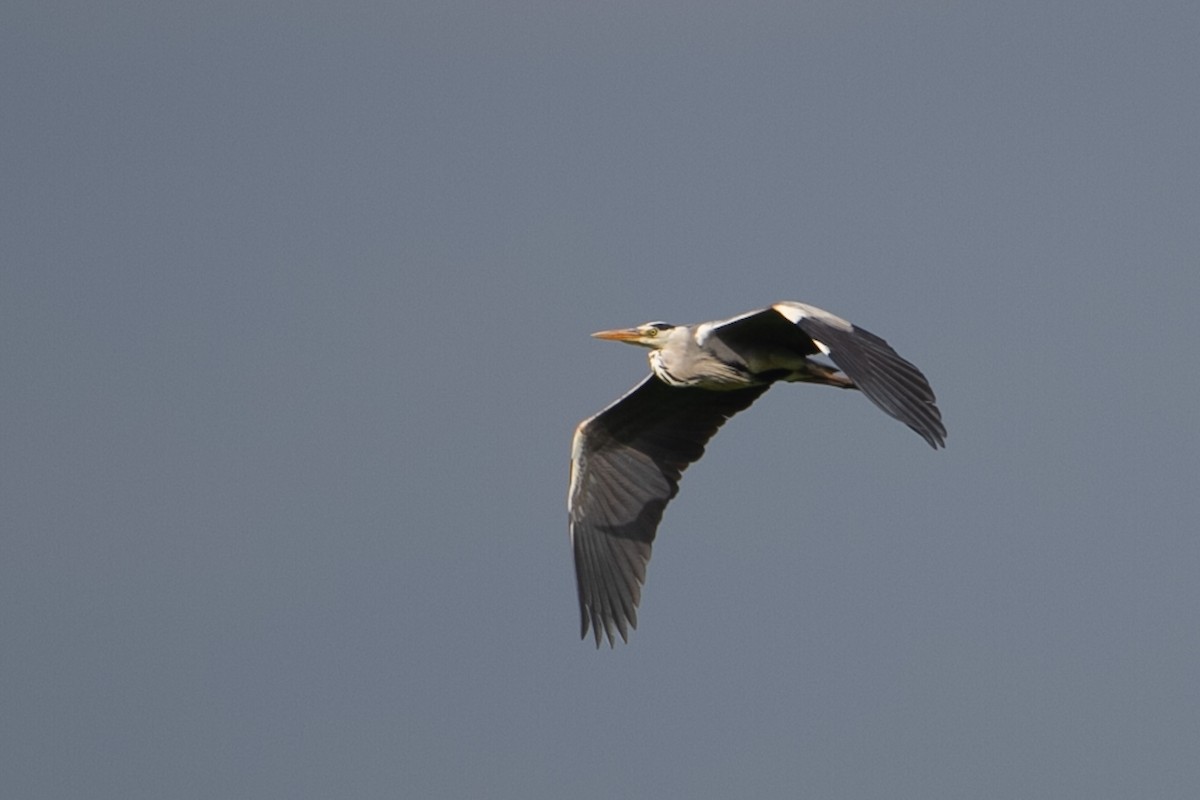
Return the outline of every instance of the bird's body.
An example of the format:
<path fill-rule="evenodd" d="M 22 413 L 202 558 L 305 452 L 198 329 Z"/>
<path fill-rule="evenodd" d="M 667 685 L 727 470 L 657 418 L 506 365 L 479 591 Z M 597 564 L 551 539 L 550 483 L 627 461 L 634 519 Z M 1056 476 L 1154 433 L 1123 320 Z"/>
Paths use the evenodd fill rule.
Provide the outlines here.
<path fill-rule="evenodd" d="M 591 628 L 598 646 L 605 635 L 612 645 L 617 634 L 627 640 L 628 629 L 636 626 L 636 611 L 652 544 L 666 504 L 675 496 L 682 471 L 701 456 L 709 439 L 728 418 L 749 406 L 776 381 L 809 382 L 860 390 L 885 412 L 908 425 L 934 447 L 944 446 L 945 433 L 931 388 L 920 371 L 900 356 L 882 339 L 826 311 L 802 303 L 784 302 L 726 320 L 689 326 L 648 323 L 637 328 L 600 332 L 593 336 L 648 347 L 652 374 L 620 399 L 578 426 L 573 442 L 568 508 L 584 637 Z M 827 355 L 837 369 L 815 359 Z"/>

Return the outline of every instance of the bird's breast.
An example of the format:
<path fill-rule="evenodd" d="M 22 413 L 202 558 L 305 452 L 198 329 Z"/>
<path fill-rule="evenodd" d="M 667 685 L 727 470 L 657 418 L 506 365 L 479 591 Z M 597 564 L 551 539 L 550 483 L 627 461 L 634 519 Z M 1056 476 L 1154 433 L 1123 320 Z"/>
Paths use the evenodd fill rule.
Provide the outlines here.
<path fill-rule="evenodd" d="M 654 351 L 649 354 L 650 367 L 658 378 L 670 386 L 700 388 L 717 391 L 738 389 L 763 383 L 741 365 L 731 364 L 712 357 L 693 358 L 683 362 L 666 358 L 661 351 Z"/>

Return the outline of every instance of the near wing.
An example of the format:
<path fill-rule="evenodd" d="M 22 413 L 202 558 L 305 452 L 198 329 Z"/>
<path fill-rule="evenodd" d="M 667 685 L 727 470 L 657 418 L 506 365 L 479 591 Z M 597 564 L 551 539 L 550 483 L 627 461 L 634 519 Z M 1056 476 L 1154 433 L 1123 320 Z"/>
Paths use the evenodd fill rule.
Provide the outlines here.
<path fill-rule="evenodd" d="M 768 388 L 768 384 L 728 391 L 668 386 L 652 374 L 618 401 L 578 426 L 573 442 L 568 508 L 581 614 L 581 637 L 586 637 L 590 625 L 598 647 L 604 634 L 613 646 L 617 632 L 626 641 L 629 628 L 636 628 L 636 611 L 655 533 L 667 503 L 676 495 L 682 470 L 702 456 L 706 443 L 729 417 L 749 406 Z"/>
<path fill-rule="evenodd" d="M 917 368 L 894 351 L 885 340 L 830 313 L 806 304 L 785 302 L 772 307 L 828 351 L 828 355 L 868 398 L 889 415 L 903 422 L 924 438 L 934 448 L 944 446 L 946 430 L 935 402 L 935 396 L 926 378 Z"/>

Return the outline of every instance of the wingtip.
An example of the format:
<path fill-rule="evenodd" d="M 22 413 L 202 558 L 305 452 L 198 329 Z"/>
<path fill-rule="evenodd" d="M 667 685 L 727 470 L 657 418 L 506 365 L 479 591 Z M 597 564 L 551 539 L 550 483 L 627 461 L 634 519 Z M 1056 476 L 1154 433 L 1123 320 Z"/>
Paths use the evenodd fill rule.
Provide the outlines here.
<path fill-rule="evenodd" d="M 619 620 L 603 622 L 599 619 L 591 619 L 585 610 L 581 622 L 580 638 L 584 642 L 591 631 L 598 651 L 606 640 L 611 649 L 615 649 L 617 635 L 621 640 L 623 644 L 629 644 L 628 630 L 636 628 L 636 620 L 627 621 Z"/>
<path fill-rule="evenodd" d="M 933 449 L 937 450 L 946 448 L 945 441 L 947 437 L 947 432 L 942 426 L 937 429 L 929 431 L 917 431 Z"/>

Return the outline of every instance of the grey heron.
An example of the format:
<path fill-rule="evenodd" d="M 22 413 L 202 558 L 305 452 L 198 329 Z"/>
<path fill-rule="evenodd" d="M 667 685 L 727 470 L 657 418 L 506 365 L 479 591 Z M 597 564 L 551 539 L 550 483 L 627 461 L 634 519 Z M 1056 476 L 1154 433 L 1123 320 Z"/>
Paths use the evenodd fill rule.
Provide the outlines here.
<path fill-rule="evenodd" d="M 605 635 L 612 647 L 617 634 L 627 642 L 629 629 L 636 628 L 636 613 L 656 531 L 668 502 L 676 495 L 682 471 L 701 457 L 708 441 L 728 418 L 748 407 L 777 381 L 814 383 L 860 391 L 884 412 L 906 424 L 934 448 L 943 447 L 946 434 L 931 386 L 921 372 L 892 349 L 885 340 L 827 311 L 799 302 L 782 302 L 729 319 L 690 326 L 651 322 L 633 328 L 597 332 L 594 337 L 648 347 L 651 374 L 614 403 L 577 425 L 572 444 L 568 513 L 581 615 L 581 638 L 593 630 L 597 648 Z M 834 367 L 816 359 L 826 356 Z"/>

